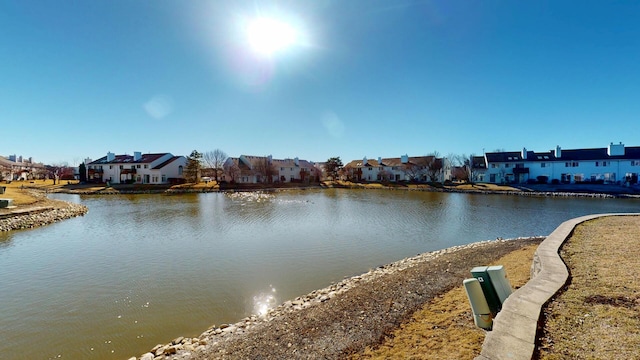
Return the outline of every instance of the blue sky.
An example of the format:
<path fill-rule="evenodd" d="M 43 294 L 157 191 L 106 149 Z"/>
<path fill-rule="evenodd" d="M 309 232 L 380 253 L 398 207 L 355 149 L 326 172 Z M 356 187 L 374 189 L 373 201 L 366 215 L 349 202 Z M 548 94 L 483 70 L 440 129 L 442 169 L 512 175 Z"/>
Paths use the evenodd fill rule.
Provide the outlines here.
<path fill-rule="evenodd" d="M 168 152 L 178 155 L 222 149 L 230 156 L 271 154 L 276 158 L 298 157 L 318 162 L 337 155 L 345 162 L 361 158 L 417 156 L 437 151 L 442 155 L 480 153 L 497 149 L 547 151 L 559 144 L 563 148 L 604 147 L 611 142 L 640 146 L 640 3 L 629 1 L 406 1 L 402 0 L 330 1 L 137 1 L 133 0 L 51 1 L 0 1 L 0 155 L 20 154 L 40 162 L 74 164 L 87 157 L 95 159 L 111 153 Z M 273 54 L 256 53 L 248 43 L 246 28 L 257 18 L 271 18 L 295 32 L 295 38 Z"/>

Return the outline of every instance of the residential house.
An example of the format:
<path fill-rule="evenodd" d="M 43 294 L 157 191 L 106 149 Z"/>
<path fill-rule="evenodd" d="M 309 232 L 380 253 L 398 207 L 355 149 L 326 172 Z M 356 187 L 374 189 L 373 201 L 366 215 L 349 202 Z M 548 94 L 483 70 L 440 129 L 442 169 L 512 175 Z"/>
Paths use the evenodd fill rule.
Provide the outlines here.
<path fill-rule="evenodd" d="M 485 154 L 486 166 L 485 181 L 493 183 L 511 183 L 540 182 L 578 183 L 585 182 L 596 183 L 637 184 L 640 171 L 640 147 L 625 147 L 623 143 L 615 144 L 611 143 L 608 147 L 602 148 L 574 149 L 562 149 L 558 145 L 555 150 L 544 152 L 537 152 L 529 151 L 525 148 L 518 152 L 494 152 Z"/>
<path fill-rule="evenodd" d="M 7 158 L 0 156 L 0 179 L 13 180 L 24 180 L 41 179 L 46 176 L 46 171 L 45 166 L 41 163 L 35 163 L 32 158 L 24 158 L 21 156 L 11 155 Z"/>
<path fill-rule="evenodd" d="M 354 160 L 348 163 L 343 167 L 342 178 L 346 180 L 359 181 L 388 181 L 392 182 L 403 181 L 415 181 L 419 182 L 434 181 L 440 182 L 443 181 L 443 159 L 432 156 L 410 157 L 407 154 L 397 158 L 384 158 L 378 157 L 376 161 L 365 158 L 361 160 Z"/>
<path fill-rule="evenodd" d="M 86 164 L 88 181 L 99 182 L 109 182 L 113 184 L 129 183 L 144 184 L 161 184 L 181 182 L 183 178 L 183 171 L 186 165 L 187 159 L 183 156 L 175 156 L 170 153 L 143 154 L 140 152 L 134 152 L 133 156 L 129 155 L 115 155 L 114 153 L 108 152 L 106 156 Z"/>
<path fill-rule="evenodd" d="M 272 156 L 257 156 L 241 155 L 239 158 L 229 157 L 224 164 L 224 174 L 221 180 L 228 181 L 233 181 L 239 183 L 263 183 L 286 182 L 294 182 L 317 181 L 321 176 L 321 170 L 312 162 L 296 158 L 290 159 L 273 159 Z"/>

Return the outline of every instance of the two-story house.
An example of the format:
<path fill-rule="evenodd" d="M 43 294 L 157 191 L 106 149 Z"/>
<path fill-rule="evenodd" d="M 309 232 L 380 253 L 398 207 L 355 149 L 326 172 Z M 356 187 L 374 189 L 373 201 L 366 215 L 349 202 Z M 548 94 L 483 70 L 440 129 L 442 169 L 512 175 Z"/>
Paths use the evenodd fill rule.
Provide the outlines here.
<path fill-rule="evenodd" d="M 531 181 L 540 182 L 578 183 L 583 182 L 598 183 L 637 184 L 640 171 L 640 147 L 625 147 L 623 143 L 615 144 L 611 143 L 607 148 L 570 149 L 562 149 L 558 145 L 555 150 L 544 152 L 537 152 L 529 151 L 525 148 L 518 152 L 493 152 L 485 154 L 487 168 L 484 180 L 493 183 L 523 183 Z"/>
<path fill-rule="evenodd" d="M 184 178 L 183 173 L 187 160 L 185 156 L 175 156 L 169 153 L 142 154 L 141 152 L 136 152 L 132 155 L 115 155 L 114 153 L 108 152 L 106 156 L 86 164 L 88 181 L 99 182 L 108 182 L 114 184 L 130 183 L 145 184 L 163 184 L 177 182 Z"/>

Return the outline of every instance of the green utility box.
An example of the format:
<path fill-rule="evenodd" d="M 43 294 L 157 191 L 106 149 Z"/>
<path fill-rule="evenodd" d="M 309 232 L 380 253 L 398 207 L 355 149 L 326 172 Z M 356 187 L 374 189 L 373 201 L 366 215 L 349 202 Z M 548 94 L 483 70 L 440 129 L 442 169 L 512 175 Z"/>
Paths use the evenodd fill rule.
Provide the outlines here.
<path fill-rule="evenodd" d="M 0 186 L 0 194 L 4 194 L 6 190 L 6 187 L 4 186 Z"/>
<path fill-rule="evenodd" d="M 490 310 L 492 317 L 495 317 L 500 310 L 501 310 L 502 304 L 494 287 L 491 281 L 490 275 L 488 271 L 489 267 L 487 266 L 481 266 L 479 267 L 474 267 L 471 271 L 472 276 L 477 279 L 481 287 L 483 293 Z"/>
<path fill-rule="evenodd" d="M 0 208 L 6 208 L 12 206 L 12 199 L 0 199 Z"/>

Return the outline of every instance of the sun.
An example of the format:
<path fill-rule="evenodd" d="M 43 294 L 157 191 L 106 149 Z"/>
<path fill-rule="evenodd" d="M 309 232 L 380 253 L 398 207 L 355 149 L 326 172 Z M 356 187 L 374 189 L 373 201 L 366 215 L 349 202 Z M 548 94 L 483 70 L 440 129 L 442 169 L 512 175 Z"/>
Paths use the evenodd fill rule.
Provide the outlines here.
<path fill-rule="evenodd" d="M 247 24 L 246 30 L 246 34 L 249 45 L 253 51 L 261 55 L 271 56 L 278 52 L 286 49 L 295 44 L 298 36 L 296 29 L 286 22 L 272 18 L 260 17 L 254 19 Z"/>

